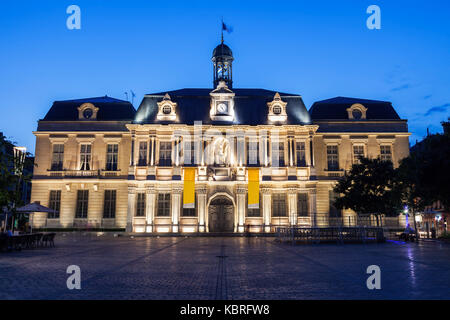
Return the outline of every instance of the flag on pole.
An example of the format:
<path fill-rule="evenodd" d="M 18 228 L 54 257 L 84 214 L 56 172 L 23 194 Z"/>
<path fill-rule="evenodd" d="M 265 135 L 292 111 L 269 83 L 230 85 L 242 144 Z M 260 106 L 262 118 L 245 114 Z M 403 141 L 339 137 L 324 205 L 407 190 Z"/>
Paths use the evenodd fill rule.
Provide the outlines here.
<path fill-rule="evenodd" d="M 248 208 L 251 209 L 259 209 L 259 168 L 248 168 Z"/>
<path fill-rule="evenodd" d="M 233 32 L 233 27 L 228 25 L 228 27 L 222 20 L 222 29 L 223 31 L 227 31 L 229 33 Z"/>
<path fill-rule="evenodd" d="M 184 171 L 184 178 L 183 199 L 183 208 L 195 208 L 195 168 L 185 168 Z"/>

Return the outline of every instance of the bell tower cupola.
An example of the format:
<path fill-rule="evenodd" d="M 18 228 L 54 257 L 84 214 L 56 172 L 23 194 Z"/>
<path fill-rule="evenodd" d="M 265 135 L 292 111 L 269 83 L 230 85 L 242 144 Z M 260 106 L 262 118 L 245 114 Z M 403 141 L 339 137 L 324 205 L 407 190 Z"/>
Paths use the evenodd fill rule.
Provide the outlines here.
<path fill-rule="evenodd" d="M 227 87 L 231 89 L 232 87 L 232 63 L 234 59 L 232 53 L 231 49 L 223 43 L 223 37 L 221 43 L 214 49 L 212 58 L 213 66 L 213 85 L 216 89 L 220 81 L 224 81 Z"/>

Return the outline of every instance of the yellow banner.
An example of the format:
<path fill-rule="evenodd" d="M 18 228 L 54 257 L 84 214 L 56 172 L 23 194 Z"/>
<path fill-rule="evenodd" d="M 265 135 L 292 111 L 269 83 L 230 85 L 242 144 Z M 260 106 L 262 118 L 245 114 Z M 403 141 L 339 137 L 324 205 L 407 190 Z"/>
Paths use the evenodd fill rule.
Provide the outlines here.
<path fill-rule="evenodd" d="M 195 208 L 195 168 L 185 168 L 184 171 L 184 179 L 183 200 L 183 208 Z"/>
<path fill-rule="evenodd" d="M 251 209 L 258 209 L 259 207 L 259 168 L 248 168 L 248 208 Z"/>

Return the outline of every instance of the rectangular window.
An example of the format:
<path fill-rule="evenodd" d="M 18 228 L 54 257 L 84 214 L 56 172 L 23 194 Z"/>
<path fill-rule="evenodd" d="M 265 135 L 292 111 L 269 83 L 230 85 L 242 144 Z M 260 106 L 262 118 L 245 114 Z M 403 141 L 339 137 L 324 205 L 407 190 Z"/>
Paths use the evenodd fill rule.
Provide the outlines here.
<path fill-rule="evenodd" d="M 157 216 L 170 216 L 170 202 L 171 196 L 170 198 L 170 193 L 159 193 L 158 196 L 157 212 Z"/>
<path fill-rule="evenodd" d="M 145 208 L 146 204 L 145 193 L 137 193 L 136 206 L 136 216 L 141 217 L 145 216 Z"/>
<path fill-rule="evenodd" d="M 272 166 L 279 167 L 284 167 L 285 165 L 284 146 L 284 142 L 272 142 Z"/>
<path fill-rule="evenodd" d="M 159 159 L 159 166 L 171 166 L 172 164 L 171 156 L 172 150 L 172 142 L 166 142 L 162 141 L 160 142 Z"/>
<path fill-rule="evenodd" d="M 138 166 L 146 166 L 147 164 L 147 142 L 140 142 L 139 145 L 139 153 Z"/>
<path fill-rule="evenodd" d="M 304 167 L 306 166 L 305 149 L 305 142 L 296 142 L 296 163 L 297 167 Z"/>
<path fill-rule="evenodd" d="M 259 165 L 258 148 L 258 141 L 256 140 L 251 140 L 247 142 L 247 164 L 250 165 L 254 165 L 258 166 Z"/>
<path fill-rule="evenodd" d="M 193 157 L 194 157 L 193 142 L 191 141 L 184 141 L 183 148 L 183 160 L 185 165 L 189 165 L 194 164 Z"/>
<path fill-rule="evenodd" d="M 87 190 L 78 190 L 77 193 L 77 198 L 76 211 L 75 218 L 83 218 L 83 219 L 87 218 L 88 214 L 88 205 L 89 191 Z"/>
<path fill-rule="evenodd" d="M 195 217 L 197 216 L 196 211 L 196 203 L 195 201 L 194 208 L 182 208 L 182 216 L 185 217 Z M 183 201 L 182 202 L 183 204 Z"/>
<path fill-rule="evenodd" d="M 329 193 L 329 213 L 330 217 L 341 217 L 341 211 L 337 209 L 334 205 L 334 201 L 340 196 L 332 190 L 330 190 Z"/>
<path fill-rule="evenodd" d="M 286 203 L 286 195 L 282 193 L 276 193 L 272 195 L 272 211 L 273 209 L 272 216 L 275 217 L 283 217 L 287 216 Z"/>
<path fill-rule="evenodd" d="M 62 171 L 63 169 L 63 164 L 64 148 L 64 144 L 54 144 L 53 146 L 52 161 L 51 166 L 51 170 L 56 171 Z"/>
<path fill-rule="evenodd" d="M 353 163 L 360 163 L 360 158 L 364 157 L 364 146 L 359 145 L 355 145 L 354 147 L 353 145 Z"/>
<path fill-rule="evenodd" d="M 116 190 L 105 190 L 104 199 L 104 207 L 103 218 L 115 218 L 116 208 Z"/>
<path fill-rule="evenodd" d="M 51 190 L 50 193 L 49 204 L 49 208 L 53 210 L 53 211 L 48 213 L 48 218 L 51 219 L 57 219 L 59 218 L 59 214 L 61 201 L 61 190 Z"/>
<path fill-rule="evenodd" d="M 261 216 L 262 208 L 261 204 L 261 200 L 262 198 L 260 193 L 259 198 L 259 208 L 251 208 L 253 209 L 247 208 L 247 217 L 259 217 Z M 247 202 L 248 204 L 248 199 Z"/>
<path fill-rule="evenodd" d="M 392 163 L 392 159 L 391 146 L 389 145 L 382 145 L 381 147 L 380 145 L 381 160 L 384 161 L 391 161 Z"/>
<path fill-rule="evenodd" d="M 108 144 L 107 147 L 106 171 L 117 171 L 118 165 L 118 144 Z"/>
<path fill-rule="evenodd" d="M 90 161 L 91 163 L 91 145 L 89 144 L 82 144 L 80 148 L 80 170 L 91 170 L 91 166 Z"/>
<path fill-rule="evenodd" d="M 308 194 L 304 193 L 300 193 L 298 194 L 297 195 L 297 215 L 300 216 L 308 216 Z"/>
<path fill-rule="evenodd" d="M 328 145 L 327 148 L 327 156 L 328 170 L 331 171 L 335 171 L 339 170 L 338 151 L 338 146 L 336 145 Z"/>

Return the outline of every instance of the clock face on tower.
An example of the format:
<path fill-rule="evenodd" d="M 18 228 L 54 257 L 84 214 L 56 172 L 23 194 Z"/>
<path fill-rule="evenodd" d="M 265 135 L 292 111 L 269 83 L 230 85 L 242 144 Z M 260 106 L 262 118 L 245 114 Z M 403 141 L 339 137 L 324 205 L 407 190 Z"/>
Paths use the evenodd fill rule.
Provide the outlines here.
<path fill-rule="evenodd" d="M 220 114 L 227 114 L 228 112 L 228 102 L 226 101 L 218 101 L 217 104 L 217 113 Z"/>

